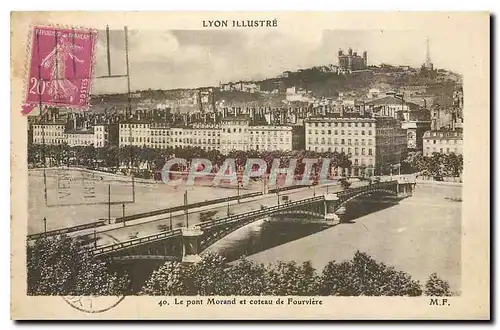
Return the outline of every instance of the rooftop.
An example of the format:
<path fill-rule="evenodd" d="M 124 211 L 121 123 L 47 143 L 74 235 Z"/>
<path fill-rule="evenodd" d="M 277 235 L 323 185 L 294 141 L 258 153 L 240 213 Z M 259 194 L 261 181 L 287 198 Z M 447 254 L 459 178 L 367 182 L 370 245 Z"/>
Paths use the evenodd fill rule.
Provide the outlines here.
<path fill-rule="evenodd" d="M 94 134 L 94 129 L 92 128 L 88 128 L 90 129 L 71 129 L 66 131 L 65 133 L 68 134 Z"/>
<path fill-rule="evenodd" d="M 373 105 L 399 105 L 403 104 L 407 105 L 411 108 L 415 108 L 418 109 L 419 107 L 418 105 L 412 102 L 404 101 L 406 100 L 393 96 L 395 95 L 389 95 L 377 99 L 371 100 L 366 102 L 366 104 Z"/>
<path fill-rule="evenodd" d="M 455 128 L 455 130 L 434 130 L 426 131 L 424 134 L 423 138 L 426 139 L 436 139 L 434 140 L 443 139 L 451 140 L 454 139 L 463 139 L 463 132 L 462 128 Z"/>

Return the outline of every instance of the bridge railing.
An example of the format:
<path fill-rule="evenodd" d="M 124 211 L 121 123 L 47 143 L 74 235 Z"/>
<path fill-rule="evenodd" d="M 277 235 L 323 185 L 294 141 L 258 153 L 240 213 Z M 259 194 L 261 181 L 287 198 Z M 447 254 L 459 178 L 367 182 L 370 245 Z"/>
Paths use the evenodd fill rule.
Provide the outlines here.
<path fill-rule="evenodd" d="M 392 181 L 390 181 L 380 182 L 372 184 L 354 188 L 351 188 L 337 193 L 337 196 L 340 197 L 348 195 L 348 196 L 357 194 L 358 192 L 362 192 L 370 189 L 374 189 L 389 188 L 398 183 L 397 179 Z"/>
<path fill-rule="evenodd" d="M 317 197 L 308 198 L 296 201 L 293 201 L 279 205 L 271 206 L 264 209 L 256 210 L 231 216 L 219 219 L 203 222 L 198 225 L 200 229 L 204 230 L 212 228 L 222 224 L 227 224 L 239 221 L 243 219 L 254 218 L 269 215 L 282 210 L 286 210 L 297 206 L 306 205 L 314 202 L 318 202 L 324 200 L 324 196 L 315 196 Z M 181 228 L 160 233 L 133 239 L 115 244 L 101 247 L 92 250 L 95 255 L 103 254 L 129 247 L 176 236 L 181 235 Z M 386 182 L 382 182 L 346 190 L 337 193 L 339 196 L 357 194 L 355 193 L 370 189 L 374 189 L 387 188 L 397 183 L 397 181 L 390 181 Z"/>
<path fill-rule="evenodd" d="M 99 227 L 105 225 L 105 224 L 107 220 L 101 220 L 93 222 L 76 226 L 68 227 L 35 234 L 27 235 L 27 239 L 30 240 L 35 240 L 41 237 L 48 236 L 52 236 L 64 234 L 82 230 L 94 228 Z"/>
<path fill-rule="evenodd" d="M 231 201 L 235 200 L 261 196 L 263 192 L 256 192 L 254 193 L 243 194 L 238 196 L 233 196 L 203 201 L 189 204 L 185 206 L 185 205 L 176 206 L 168 208 L 156 210 L 148 212 L 139 213 L 123 217 L 116 218 L 115 222 L 120 222 L 127 221 L 153 216 L 160 215 L 172 212 L 177 212 L 183 210 L 201 207 L 209 205 Z"/>
<path fill-rule="evenodd" d="M 291 190 L 302 188 L 310 187 L 310 185 L 293 185 L 291 186 L 286 186 L 277 188 L 273 188 L 268 190 L 268 193 L 272 194 L 273 193 L 281 192 Z"/>
<path fill-rule="evenodd" d="M 181 229 L 176 229 L 169 231 L 142 237 L 133 239 L 126 241 L 110 245 L 99 247 L 91 250 L 94 255 L 99 255 L 119 250 L 127 247 L 131 247 L 137 245 L 162 239 L 164 239 L 181 235 Z"/>
<path fill-rule="evenodd" d="M 257 210 L 231 216 L 202 223 L 199 226 L 202 230 L 212 228 L 219 225 L 229 223 L 235 222 L 249 217 L 254 218 L 256 217 L 269 215 L 275 212 L 292 208 L 298 206 L 320 201 L 324 200 L 324 196 L 318 196 L 310 198 L 286 203 L 265 208 L 266 209 Z"/>

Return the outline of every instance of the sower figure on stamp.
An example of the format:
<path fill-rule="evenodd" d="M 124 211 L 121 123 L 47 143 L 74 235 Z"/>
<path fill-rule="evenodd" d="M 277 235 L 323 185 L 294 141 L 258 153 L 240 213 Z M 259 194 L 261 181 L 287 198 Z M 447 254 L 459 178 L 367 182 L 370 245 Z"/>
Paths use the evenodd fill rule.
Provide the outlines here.
<path fill-rule="evenodd" d="M 49 88 L 48 92 L 54 101 L 69 99 L 71 103 L 73 100 L 73 96 L 78 92 L 78 88 L 66 77 L 66 60 L 69 58 L 79 63 L 85 62 L 79 58 L 72 52 L 76 50 L 82 50 L 83 47 L 73 44 L 66 38 L 62 37 L 61 42 L 56 44 L 54 48 L 41 62 L 41 66 L 50 70 L 50 76 L 51 80 L 49 83 Z"/>

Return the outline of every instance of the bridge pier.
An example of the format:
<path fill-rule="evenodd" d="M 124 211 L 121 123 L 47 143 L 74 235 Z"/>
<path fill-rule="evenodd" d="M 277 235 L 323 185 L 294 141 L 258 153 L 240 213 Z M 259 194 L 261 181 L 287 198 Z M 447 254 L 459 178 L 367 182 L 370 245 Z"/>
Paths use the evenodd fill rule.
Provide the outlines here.
<path fill-rule="evenodd" d="M 336 193 L 327 193 L 324 197 L 324 215 L 325 213 L 324 219 L 329 223 L 337 224 L 340 223 L 340 218 L 335 212 L 335 207 L 339 200 L 339 199 Z"/>
<path fill-rule="evenodd" d="M 182 228 L 182 241 L 183 249 L 182 258 L 182 262 L 190 263 L 194 263 L 198 262 L 202 259 L 199 254 L 199 241 L 201 236 L 204 232 L 197 226 L 190 228 Z"/>
<path fill-rule="evenodd" d="M 413 183 L 409 182 L 398 182 L 397 187 L 397 194 L 400 196 L 411 196 L 413 192 Z"/>

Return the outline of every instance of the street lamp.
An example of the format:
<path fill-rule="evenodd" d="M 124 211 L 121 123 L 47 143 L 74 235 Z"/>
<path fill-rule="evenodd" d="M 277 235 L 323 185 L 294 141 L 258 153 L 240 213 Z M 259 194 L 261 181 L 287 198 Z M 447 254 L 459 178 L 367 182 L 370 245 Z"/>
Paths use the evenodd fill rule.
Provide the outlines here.
<path fill-rule="evenodd" d="M 227 215 L 229 218 L 230 214 L 230 206 L 229 201 L 228 199 L 227 206 Z"/>
<path fill-rule="evenodd" d="M 47 221 L 46 217 L 43 218 L 44 226 L 44 231 L 45 235 L 47 231 L 47 224 L 46 226 Z"/>
<path fill-rule="evenodd" d="M 93 229 L 94 241 L 94 248 L 97 248 L 97 240 L 96 233 L 96 229 L 95 225 Z"/>
<path fill-rule="evenodd" d="M 189 227 L 188 212 L 188 204 L 187 189 L 184 193 L 184 206 L 186 218 L 186 227 Z"/>
<path fill-rule="evenodd" d="M 122 218 L 124 227 L 126 226 L 125 219 L 125 205 L 123 202 L 122 207 Z"/>

